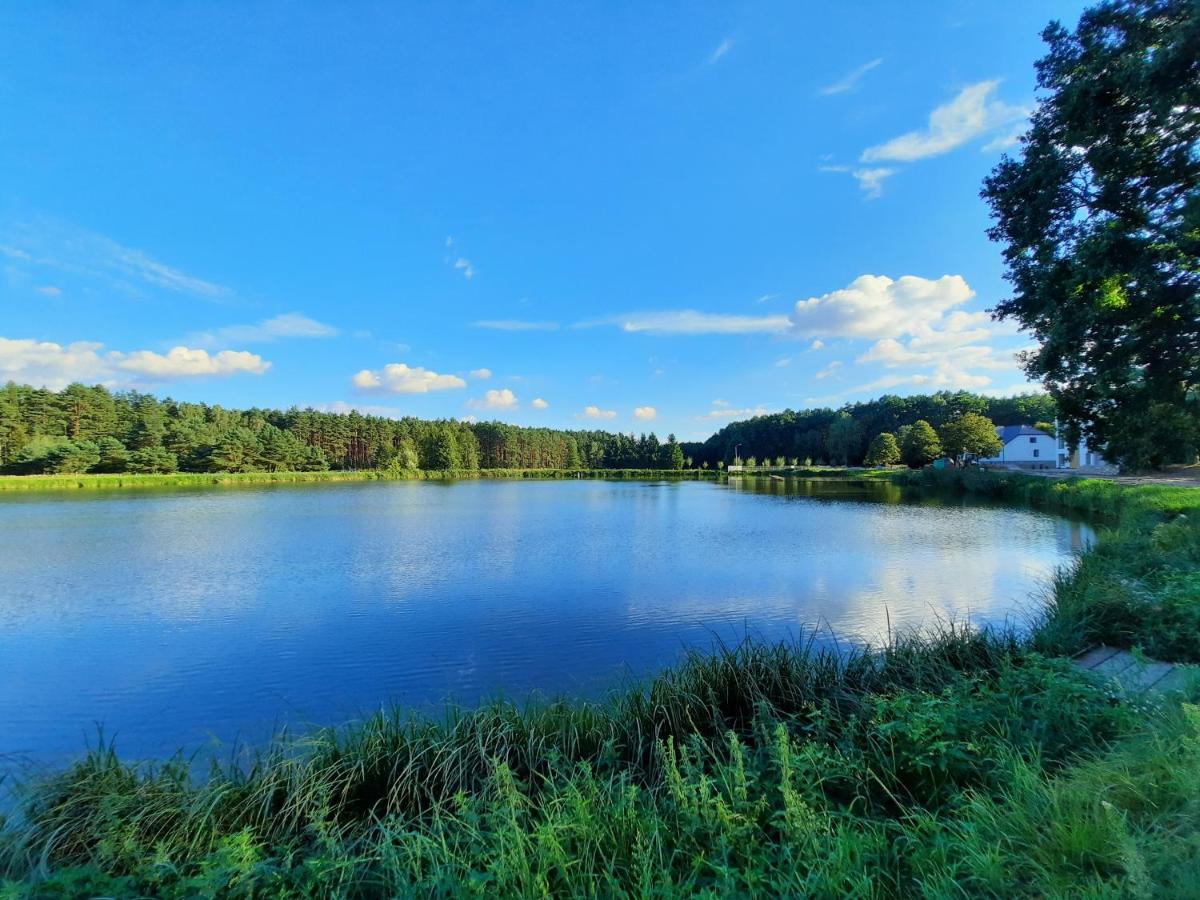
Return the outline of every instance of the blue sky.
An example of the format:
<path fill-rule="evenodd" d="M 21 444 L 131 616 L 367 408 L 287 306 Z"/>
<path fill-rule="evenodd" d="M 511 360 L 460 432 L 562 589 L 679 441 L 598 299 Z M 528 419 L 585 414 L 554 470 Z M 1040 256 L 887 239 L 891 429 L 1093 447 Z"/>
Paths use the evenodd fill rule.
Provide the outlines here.
<path fill-rule="evenodd" d="M 999 248 L 989 242 L 979 182 L 1020 131 L 1034 99 L 1033 61 L 1042 54 L 1039 32 L 1052 17 L 1073 25 L 1082 3 L 979 0 L 975 2 L 875 3 L 5 4 L 0 21 L 0 377 L 58 387 L 75 379 L 236 406 L 304 406 L 678 434 L 692 440 L 751 413 L 958 387 L 1001 393 L 1029 388 L 1012 358 L 1029 340 L 983 313 L 1005 294 Z"/>

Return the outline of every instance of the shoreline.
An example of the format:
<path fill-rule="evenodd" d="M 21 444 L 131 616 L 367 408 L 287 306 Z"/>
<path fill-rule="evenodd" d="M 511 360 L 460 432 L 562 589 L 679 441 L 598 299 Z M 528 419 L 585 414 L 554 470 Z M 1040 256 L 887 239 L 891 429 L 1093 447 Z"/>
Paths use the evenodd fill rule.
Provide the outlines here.
<path fill-rule="evenodd" d="M 783 473 L 784 477 L 805 478 L 863 476 L 872 477 L 885 470 L 853 469 L 838 467 L 811 467 L 790 469 L 765 469 L 730 474 L 722 470 L 704 469 L 493 469 L 471 470 L 412 470 L 393 472 L 378 470 L 342 470 L 307 472 L 282 472 L 133 474 L 129 473 L 109 474 L 90 473 L 53 475 L 0 475 L 0 491 L 45 491 L 87 489 L 124 489 L 171 486 L 382 481 L 506 479 L 527 480 L 679 480 L 718 481 L 733 477 L 763 477 Z"/>

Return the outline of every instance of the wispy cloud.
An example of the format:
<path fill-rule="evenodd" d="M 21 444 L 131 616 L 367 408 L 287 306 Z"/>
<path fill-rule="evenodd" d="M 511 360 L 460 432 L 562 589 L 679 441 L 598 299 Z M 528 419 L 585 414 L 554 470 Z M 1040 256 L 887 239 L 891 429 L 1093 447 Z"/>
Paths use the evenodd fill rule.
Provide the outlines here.
<path fill-rule="evenodd" d="M 335 327 L 318 321 L 297 312 L 278 315 L 253 324 L 228 326 L 208 332 L 202 332 L 189 337 L 194 342 L 211 346 L 230 342 L 237 343 L 264 343 L 287 339 L 327 338 L 336 336 L 341 332 Z"/>
<path fill-rule="evenodd" d="M 40 217 L 28 221 L 10 222 L 0 226 L 0 253 L 19 264 L 32 268 L 46 268 L 104 282 L 107 286 L 128 294 L 138 295 L 154 289 L 210 300 L 218 300 L 233 294 L 230 288 L 188 273 L 158 260 L 142 250 L 126 246 L 110 238 L 49 217 Z"/>
<path fill-rule="evenodd" d="M 860 156 L 861 162 L 868 163 L 886 161 L 911 162 L 943 154 L 979 137 L 1010 126 L 1025 119 L 1030 111 L 1026 108 L 1007 104 L 994 97 L 1000 82 L 996 80 L 985 80 L 965 87 L 950 101 L 935 108 L 930 114 L 926 128 L 905 133 L 884 143 L 867 148 Z"/>
<path fill-rule="evenodd" d="M 727 420 L 746 419 L 768 414 L 770 410 L 764 406 L 737 408 L 726 407 L 715 408 L 701 415 L 694 417 L 698 421 Z"/>
<path fill-rule="evenodd" d="M 876 199 L 882 195 L 883 181 L 896 173 L 896 169 L 888 167 L 869 167 L 854 170 L 851 173 L 868 199 Z"/>
<path fill-rule="evenodd" d="M 742 334 L 779 332 L 788 329 L 788 319 L 787 315 L 755 316 L 709 313 L 690 310 L 632 313 L 579 323 L 575 327 L 615 326 L 626 332 L 666 335 Z"/>
<path fill-rule="evenodd" d="M 707 63 L 711 65 L 715 64 L 727 54 L 731 48 L 732 44 L 732 40 L 729 36 L 721 41 L 708 57 Z"/>
<path fill-rule="evenodd" d="M 503 331 L 545 331 L 556 330 L 560 327 L 557 322 L 547 321 L 501 320 L 478 320 L 470 323 L 471 327 Z"/>
<path fill-rule="evenodd" d="M 405 416 L 404 410 L 394 407 L 379 405 L 354 403 L 339 400 L 315 405 L 313 408 L 320 411 L 338 413 L 348 413 L 354 411 L 364 415 L 396 419 Z"/>
<path fill-rule="evenodd" d="M 445 241 L 446 255 L 446 262 L 451 265 L 454 269 L 463 273 L 464 277 L 469 280 L 473 278 L 475 273 L 475 268 L 473 263 L 467 258 L 455 252 L 456 243 L 455 239 L 452 235 L 446 237 Z"/>
<path fill-rule="evenodd" d="M 838 360 L 834 360 L 814 375 L 818 379 L 824 379 L 836 373 L 836 371 L 844 365 L 842 361 Z"/>
<path fill-rule="evenodd" d="M 853 90 L 864 75 L 881 65 L 884 61 L 882 57 L 872 60 L 856 68 L 841 78 L 819 89 L 817 93 L 822 96 L 830 96 L 848 92 Z"/>

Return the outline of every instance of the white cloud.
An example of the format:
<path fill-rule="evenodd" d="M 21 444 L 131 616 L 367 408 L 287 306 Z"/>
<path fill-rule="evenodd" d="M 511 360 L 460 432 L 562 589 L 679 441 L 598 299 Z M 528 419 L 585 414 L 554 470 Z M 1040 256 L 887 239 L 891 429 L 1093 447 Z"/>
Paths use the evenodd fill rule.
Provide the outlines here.
<path fill-rule="evenodd" d="M 466 382 L 458 376 L 439 374 L 421 367 L 411 367 L 402 363 L 390 363 L 381 370 L 363 369 L 353 377 L 352 382 L 356 388 L 364 392 L 381 392 L 399 394 L 419 394 L 442 390 L 462 388 L 466 387 Z"/>
<path fill-rule="evenodd" d="M 482 380 L 490 379 L 493 374 L 491 370 L 486 367 L 472 370 L 468 373 L 471 378 Z"/>
<path fill-rule="evenodd" d="M 62 295 L 62 291 L 59 287 L 50 285 L 36 287 L 37 292 L 50 297 L 58 297 Z"/>
<path fill-rule="evenodd" d="M 463 257 L 458 257 L 453 264 L 456 270 L 461 270 L 467 279 L 472 279 L 475 273 L 474 265 L 467 259 Z"/>
<path fill-rule="evenodd" d="M 819 89 L 817 93 L 823 96 L 829 96 L 843 93 L 853 90 L 864 75 L 883 63 L 883 58 L 876 58 L 856 68 L 838 80 Z"/>
<path fill-rule="evenodd" d="M 507 331 L 541 331 L 556 330 L 560 327 L 557 322 L 541 321 L 503 320 L 481 320 L 470 323 L 472 327 L 494 330 Z"/>
<path fill-rule="evenodd" d="M 876 199 L 882 195 L 883 183 L 885 179 L 895 174 L 897 170 L 889 167 L 871 167 L 855 169 L 851 173 L 868 199 Z"/>
<path fill-rule="evenodd" d="M 821 349 L 825 346 L 824 342 L 819 339 L 814 339 L 811 343 L 808 349 L 810 351 L 817 351 Z"/>
<path fill-rule="evenodd" d="M 887 375 L 852 389 L 847 393 L 865 393 L 905 386 L 920 389 L 976 389 L 992 384 L 992 374 L 1001 373 L 1008 380 L 1022 377 L 1014 348 L 999 349 L 990 342 L 1015 335 L 1012 326 L 994 324 L 988 314 L 958 308 L 975 295 L 962 276 L 947 276 L 934 280 L 909 275 L 895 280 L 882 276 L 864 275 L 842 290 L 797 302 L 792 314 L 794 333 L 873 341 L 855 362 L 911 371 Z M 837 362 L 816 373 L 816 378 L 826 378 L 842 364 Z"/>
<path fill-rule="evenodd" d="M 518 400 L 514 392 L 507 388 L 488 390 L 483 398 L 476 398 L 468 401 L 468 406 L 473 409 L 486 410 L 511 410 L 517 408 Z"/>
<path fill-rule="evenodd" d="M 935 280 L 908 275 L 895 280 L 885 276 L 862 275 L 845 288 L 805 300 L 797 301 L 790 316 L 793 334 L 817 337 L 876 338 L 913 334 L 940 323 L 947 312 L 971 299 L 975 293 L 960 275 L 947 275 Z"/>
<path fill-rule="evenodd" d="M 714 409 L 704 414 L 694 417 L 697 421 L 726 419 L 730 420 L 751 418 L 768 414 L 769 410 L 762 406 L 751 408 L 731 408 L 727 407 Z"/>
<path fill-rule="evenodd" d="M 0 381 L 12 380 L 58 390 L 74 381 L 104 384 L 115 387 L 170 381 L 187 378 L 266 373 L 271 364 L 252 352 L 226 350 L 211 356 L 206 350 L 175 347 L 164 355 L 149 350 L 102 352 L 104 345 L 94 342 L 75 342 L 68 345 L 24 339 L 0 338 Z"/>
<path fill-rule="evenodd" d="M 1028 116 L 1028 109 L 1007 104 L 993 97 L 1000 81 L 986 80 L 964 87 L 955 98 L 932 111 L 926 129 L 910 131 L 884 143 L 867 148 L 859 157 L 863 163 L 886 161 L 910 162 L 944 154 L 978 137 L 1012 125 Z"/>
<path fill-rule="evenodd" d="M 733 334 L 766 333 L 784 331 L 788 326 L 788 317 L 784 315 L 753 316 L 705 313 L 691 310 L 632 313 L 595 321 L 581 323 L 576 327 L 590 327 L 598 325 L 616 325 L 626 332 L 668 335 Z"/>
<path fill-rule="evenodd" d="M 593 405 L 585 407 L 582 414 L 585 418 L 601 420 L 606 420 L 615 418 L 617 414 L 614 410 L 605 410 Z"/>
<path fill-rule="evenodd" d="M 777 367 L 782 368 L 790 366 L 793 358 L 785 356 L 780 358 L 775 361 L 774 366 Z"/>
<path fill-rule="evenodd" d="M 657 415 L 656 407 L 650 406 L 635 407 L 633 415 L 637 420 L 648 421 L 655 419 Z"/>
<path fill-rule="evenodd" d="M 336 336 L 340 333 L 337 328 L 310 318 L 297 312 L 278 315 L 261 321 L 255 324 L 226 326 L 211 332 L 205 332 L 191 336 L 190 340 L 211 345 L 229 342 L 248 343 L 274 342 L 281 339 L 304 338 L 323 338 Z"/>
<path fill-rule="evenodd" d="M 840 360 L 835 360 L 816 373 L 815 377 L 818 379 L 824 379 L 835 373 L 839 369 L 844 365 Z"/>
<path fill-rule="evenodd" d="M 721 398 L 717 398 L 712 401 L 712 406 L 717 407 L 728 407 L 731 405 L 729 401 Z"/>
<path fill-rule="evenodd" d="M 335 401 L 316 405 L 314 408 L 320 411 L 345 414 L 354 411 L 361 414 L 385 418 L 403 418 L 404 412 L 398 408 L 380 405 L 351 403 L 344 401 Z"/>
<path fill-rule="evenodd" d="M 535 409 L 542 410 L 549 407 L 549 403 L 545 400 L 539 397 L 531 401 L 531 406 Z"/>
<path fill-rule="evenodd" d="M 731 38 L 727 37 L 720 42 L 717 47 L 713 50 L 708 59 L 708 64 L 711 65 L 717 62 L 729 52 L 732 44 Z"/>
<path fill-rule="evenodd" d="M 180 345 L 168 351 L 165 355 L 146 350 L 136 351 L 116 361 L 117 368 L 145 375 L 154 380 L 169 380 L 185 377 L 226 376 L 241 373 L 264 374 L 271 364 L 258 355 L 247 351 L 223 350 L 211 355 L 205 349 L 190 349 Z"/>
<path fill-rule="evenodd" d="M 1010 148 L 1019 144 L 1021 138 L 1029 127 L 1028 118 L 1023 118 L 1009 131 L 998 135 L 981 148 L 982 152 L 994 152 Z"/>

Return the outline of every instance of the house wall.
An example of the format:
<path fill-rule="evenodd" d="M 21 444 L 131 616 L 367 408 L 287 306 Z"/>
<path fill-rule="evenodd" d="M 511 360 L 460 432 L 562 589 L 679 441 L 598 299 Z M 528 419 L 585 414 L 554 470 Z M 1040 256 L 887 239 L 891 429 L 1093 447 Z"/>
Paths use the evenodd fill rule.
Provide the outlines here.
<path fill-rule="evenodd" d="M 998 456 L 982 461 L 987 463 L 1008 464 L 1054 468 L 1058 466 L 1057 441 L 1048 435 L 1039 434 L 1037 435 L 1020 435 L 1008 442 Z"/>

